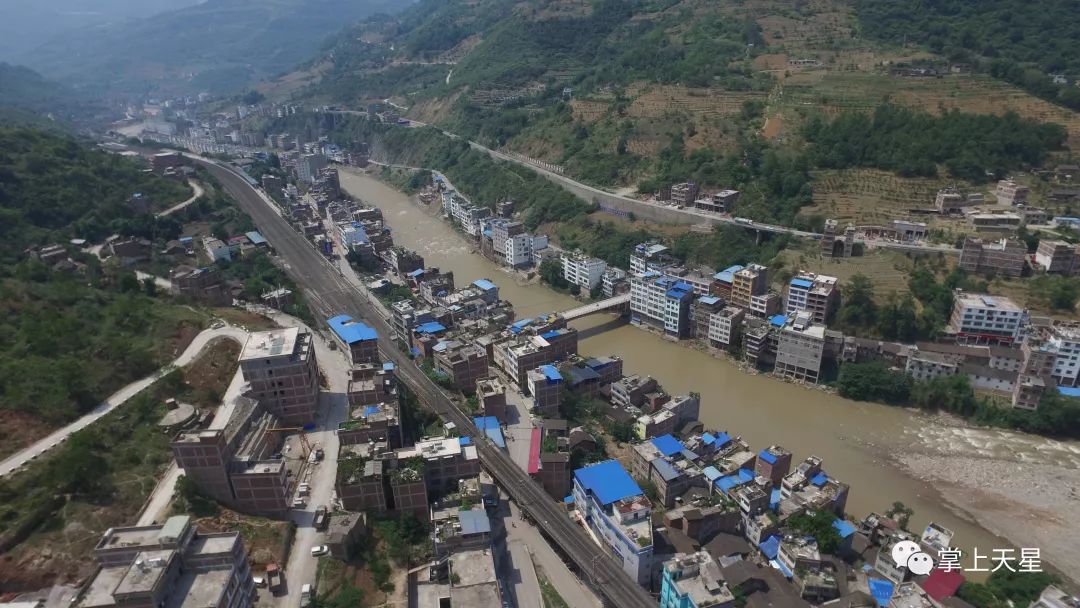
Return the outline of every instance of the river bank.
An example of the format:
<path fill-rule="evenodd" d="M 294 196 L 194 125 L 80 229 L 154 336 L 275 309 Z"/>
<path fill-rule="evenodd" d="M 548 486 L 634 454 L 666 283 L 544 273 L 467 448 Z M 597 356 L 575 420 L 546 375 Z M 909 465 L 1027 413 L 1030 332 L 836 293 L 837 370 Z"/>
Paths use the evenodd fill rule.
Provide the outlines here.
<path fill-rule="evenodd" d="M 599 315 L 572 322 L 581 333 L 580 352 L 595 355 L 616 354 L 623 358 L 625 374 L 653 375 L 672 394 L 694 391 L 702 394 L 701 421 L 708 427 L 741 435 L 757 449 L 778 443 L 793 452 L 796 462 L 814 454 L 822 458 L 829 475 L 852 485 L 847 511 L 855 518 L 886 510 L 897 499 L 915 510 L 910 527 L 918 531 L 932 521 L 954 530 L 958 548 L 986 553 L 994 548 L 1040 546 L 1046 559 L 1065 572 L 1080 573 L 1080 555 L 1076 554 L 1075 532 L 1049 524 L 1025 522 L 1023 514 L 1044 509 L 1049 522 L 1077 522 L 1074 503 L 1041 499 L 1021 489 L 1029 478 L 1048 488 L 1059 482 L 1052 466 L 1043 466 L 1047 453 L 1075 453 L 1076 460 L 1061 459 L 1058 465 L 1080 476 L 1080 442 L 1062 442 L 1005 431 L 974 429 L 911 409 L 850 401 L 832 393 L 782 381 L 763 374 L 748 373 L 727 359 L 656 336 L 624 323 L 612 323 L 608 315 Z M 419 251 L 429 265 L 454 271 L 458 284 L 489 277 L 499 284 L 501 297 L 513 302 L 519 318 L 575 307 L 576 301 L 536 283 L 524 282 L 484 258 L 442 219 L 437 203 L 426 206 L 362 172 L 341 171 L 342 186 L 353 195 L 380 207 L 394 231 L 396 243 Z M 969 484 L 963 478 L 965 459 L 979 459 L 977 465 L 989 477 Z M 990 508 L 982 503 L 997 488 L 1012 501 Z M 948 441 L 955 443 L 953 455 L 937 452 Z M 955 458 L 956 465 L 936 463 Z"/>

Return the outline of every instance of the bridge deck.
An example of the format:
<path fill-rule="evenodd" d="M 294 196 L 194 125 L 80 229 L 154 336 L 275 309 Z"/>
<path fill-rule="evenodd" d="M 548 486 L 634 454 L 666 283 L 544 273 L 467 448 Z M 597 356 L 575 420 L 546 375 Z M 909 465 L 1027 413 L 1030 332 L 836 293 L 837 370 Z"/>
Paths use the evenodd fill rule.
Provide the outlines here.
<path fill-rule="evenodd" d="M 626 293 L 603 300 L 565 311 L 561 315 L 568 321 L 611 308 L 627 304 L 630 299 L 630 294 Z"/>

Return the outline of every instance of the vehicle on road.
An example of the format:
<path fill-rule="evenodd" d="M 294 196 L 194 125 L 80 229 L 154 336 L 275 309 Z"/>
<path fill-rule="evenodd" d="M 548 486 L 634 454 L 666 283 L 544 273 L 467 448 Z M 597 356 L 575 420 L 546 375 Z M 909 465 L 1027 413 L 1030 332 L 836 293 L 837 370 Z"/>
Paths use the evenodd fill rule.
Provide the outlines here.
<path fill-rule="evenodd" d="M 320 447 L 316 447 L 315 452 L 316 461 L 321 461 L 324 459 L 325 455 L 324 450 Z"/>
<path fill-rule="evenodd" d="M 329 554 L 329 550 L 327 545 L 319 545 L 311 548 L 311 555 L 314 557 L 318 557 Z"/>
<path fill-rule="evenodd" d="M 310 493 L 310 485 L 306 482 L 302 482 L 304 483 L 299 484 L 298 491 L 299 496 L 303 497 L 304 496 L 308 496 Z"/>
<path fill-rule="evenodd" d="M 316 510 L 313 525 L 318 530 L 323 530 L 328 522 L 327 509 L 326 505 L 319 505 Z"/>
<path fill-rule="evenodd" d="M 306 608 L 311 605 L 312 597 L 312 584 L 303 584 L 300 597 L 300 608 Z"/>
<path fill-rule="evenodd" d="M 302 498 L 298 497 L 293 501 L 292 506 L 294 508 L 303 508 L 306 504 L 305 500 Z"/>

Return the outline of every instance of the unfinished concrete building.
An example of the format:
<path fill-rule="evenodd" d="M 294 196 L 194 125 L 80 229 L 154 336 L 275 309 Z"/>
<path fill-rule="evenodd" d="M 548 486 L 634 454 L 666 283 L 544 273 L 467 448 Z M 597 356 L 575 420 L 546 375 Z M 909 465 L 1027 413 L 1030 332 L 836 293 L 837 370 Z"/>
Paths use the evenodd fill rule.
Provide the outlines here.
<path fill-rule="evenodd" d="M 273 430 L 279 427 L 279 420 L 254 400 L 246 397 L 237 397 L 232 404 L 221 406 L 232 408 L 231 414 L 222 428 L 180 432 L 172 441 L 171 446 L 176 463 L 204 494 L 239 511 L 251 513 L 273 515 L 285 512 L 289 507 L 290 485 L 284 459 L 272 457 L 278 453 L 282 439 L 279 433 Z"/>
<path fill-rule="evenodd" d="M 289 425 L 303 425 L 314 421 L 318 402 L 319 386 L 318 368 L 311 334 L 296 328 L 287 328 L 254 333 L 250 335 L 239 357 L 241 371 L 250 388 L 246 395 L 258 400 L 263 407 Z"/>

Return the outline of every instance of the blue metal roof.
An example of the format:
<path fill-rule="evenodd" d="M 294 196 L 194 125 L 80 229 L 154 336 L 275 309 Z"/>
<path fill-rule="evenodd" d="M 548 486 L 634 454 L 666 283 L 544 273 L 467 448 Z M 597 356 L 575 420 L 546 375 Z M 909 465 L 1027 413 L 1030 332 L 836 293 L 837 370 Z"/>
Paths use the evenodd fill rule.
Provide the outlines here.
<path fill-rule="evenodd" d="M 829 479 L 826 473 L 822 471 L 818 473 L 812 478 L 811 477 L 810 483 L 818 487 L 824 486 L 828 481 Z"/>
<path fill-rule="evenodd" d="M 601 376 L 595 371 L 588 367 L 578 368 L 580 367 L 571 367 L 567 370 L 570 377 L 571 383 L 575 385 L 592 380 L 598 380 Z"/>
<path fill-rule="evenodd" d="M 759 548 L 768 559 L 775 559 L 778 553 L 780 544 L 780 538 L 774 535 L 759 544 Z"/>
<path fill-rule="evenodd" d="M 473 285 L 485 291 L 497 288 L 495 284 L 489 280 L 485 279 L 478 279 L 473 282 Z"/>
<path fill-rule="evenodd" d="M 366 418 L 374 414 L 377 414 L 381 409 L 377 406 L 366 406 L 363 411 L 363 417 Z"/>
<path fill-rule="evenodd" d="M 576 483 L 580 484 L 583 489 L 593 494 L 601 505 L 607 505 L 626 498 L 642 495 L 641 489 L 617 460 L 608 460 L 576 470 L 574 474 Z"/>
<path fill-rule="evenodd" d="M 770 316 L 769 323 L 777 327 L 783 327 L 787 320 L 787 315 L 778 314 L 771 317 Z"/>
<path fill-rule="evenodd" d="M 459 445 L 464 446 L 471 445 L 472 443 L 471 437 L 467 436 L 463 436 L 459 438 Z"/>
<path fill-rule="evenodd" d="M 1061 395 L 1068 397 L 1080 397 L 1080 387 L 1058 387 L 1058 390 Z"/>
<path fill-rule="evenodd" d="M 550 330 L 550 331 L 543 333 L 540 337 L 546 340 L 559 336 L 560 334 L 559 330 Z"/>
<path fill-rule="evenodd" d="M 563 378 L 556 367 L 549 364 L 540 366 L 541 371 L 549 382 L 561 382 Z"/>
<path fill-rule="evenodd" d="M 603 369 L 613 364 L 615 360 L 608 358 L 603 359 L 593 358 L 589 358 L 585 363 L 587 367 L 594 370 Z"/>
<path fill-rule="evenodd" d="M 722 477 L 716 480 L 714 484 L 722 493 L 726 494 L 736 487 L 748 483 L 753 480 L 754 474 L 750 471 L 746 469 L 740 469 L 738 473 Z"/>
<path fill-rule="evenodd" d="M 895 585 L 891 582 L 885 579 L 868 578 L 867 582 L 872 596 L 880 607 L 884 608 L 889 605 L 895 589 Z"/>
<path fill-rule="evenodd" d="M 679 477 L 679 472 L 666 460 L 662 458 L 656 458 L 651 461 L 651 465 L 655 468 L 658 474 L 667 482 L 669 482 Z"/>
<path fill-rule="evenodd" d="M 714 448 L 718 449 L 722 448 L 728 444 L 732 441 L 731 437 L 725 432 L 721 432 L 716 434 L 715 439 Z"/>
<path fill-rule="evenodd" d="M 728 283 L 732 283 L 734 273 L 745 268 L 741 265 L 733 265 L 722 271 L 715 274 L 714 278 L 719 281 Z"/>
<path fill-rule="evenodd" d="M 718 303 L 721 299 L 716 296 L 702 296 L 697 299 L 697 301 L 707 305 L 712 305 Z"/>
<path fill-rule="evenodd" d="M 256 231 L 245 232 L 245 236 L 255 245 L 259 245 L 269 243 L 262 234 Z"/>
<path fill-rule="evenodd" d="M 771 559 L 770 562 L 771 565 L 781 571 L 782 575 L 783 573 L 786 578 L 793 578 L 793 572 L 783 562 L 778 559 Z"/>
<path fill-rule="evenodd" d="M 407 272 L 407 276 L 415 278 L 423 275 L 425 271 L 423 268 L 422 268 L 414 270 L 408 273 Z"/>
<path fill-rule="evenodd" d="M 377 339 L 377 334 L 375 330 L 362 322 L 353 320 L 351 316 L 342 314 L 328 319 L 327 322 L 332 331 L 346 344 L 352 344 L 358 342 Z"/>
<path fill-rule="evenodd" d="M 687 296 L 691 291 L 678 288 L 671 288 L 666 293 L 666 297 L 674 299 L 681 299 Z"/>
<path fill-rule="evenodd" d="M 517 321 L 510 325 L 510 331 L 513 333 L 518 333 L 530 324 L 532 323 L 533 319 L 529 318 L 530 319 L 522 319 Z"/>
<path fill-rule="evenodd" d="M 720 472 L 716 467 L 712 466 L 708 466 L 703 469 L 703 473 L 708 481 L 712 482 L 719 478 L 722 474 Z"/>
<path fill-rule="evenodd" d="M 427 334 L 432 334 L 442 332 L 446 330 L 445 326 L 437 322 L 433 321 L 418 325 L 414 330 L 416 333 Z"/>
<path fill-rule="evenodd" d="M 707 432 L 702 434 L 702 440 L 705 445 L 710 445 L 715 442 L 716 438 L 710 433 Z"/>
<path fill-rule="evenodd" d="M 474 417 L 474 423 L 478 429 L 494 442 L 500 448 L 506 448 L 505 441 L 498 419 L 492 415 L 485 417 Z"/>
<path fill-rule="evenodd" d="M 689 461 L 696 461 L 699 457 L 697 454 L 688 449 L 683 448 L 680 452 L 683 458 Z"/>
<path fill-rule="evenodd" d="M 790 285 L 794 287 L 798 287 L 808 289 L 813 286 L 813 282 L 809 280 L 800 278 L 795 278 L 790 281 Z"/>
<path fill-rule="evenodd" d="M 382 367 L 383 371 L 394 371 L 395 367 L 394 363 L 390 362 L 385 362 Z"/>
<path fill-rule="evenodd" d="M 652 438 L 651 441 L 656 448 L 665 456 L 671 456 L 682 451 L 685 446 L 670 434 Z"/>
<path fill-rule="evenodd" d="M 461 534 L 465 535 L 491 533 L 490 521 L 486 512 L 482 509 L 473 509 L 459 512 L 458 517 L 461 527 Z"/>
<path fill-rule="evenodd" d="M 777 460 L 776 456 L 772 454 L 766 449 L 762 449 L 757 456 L 764 461 L 769 464 L 775 464 Z"/>
<path fill-rule="evenodd" d="M 845 539 L 848 538 L 854 534 L 856 530 L 855 526 L 848 521 L 837 518 L 832 524 L 839 534 L 841 538 Z"/>
<path fill-rule="evenodd" d="M 769 508 L 774 511 L 778 508 L 780 503 L 782 499 L 782 490 L 779 488 L 773 488 L 770 493 L 770 499 Z"/>

